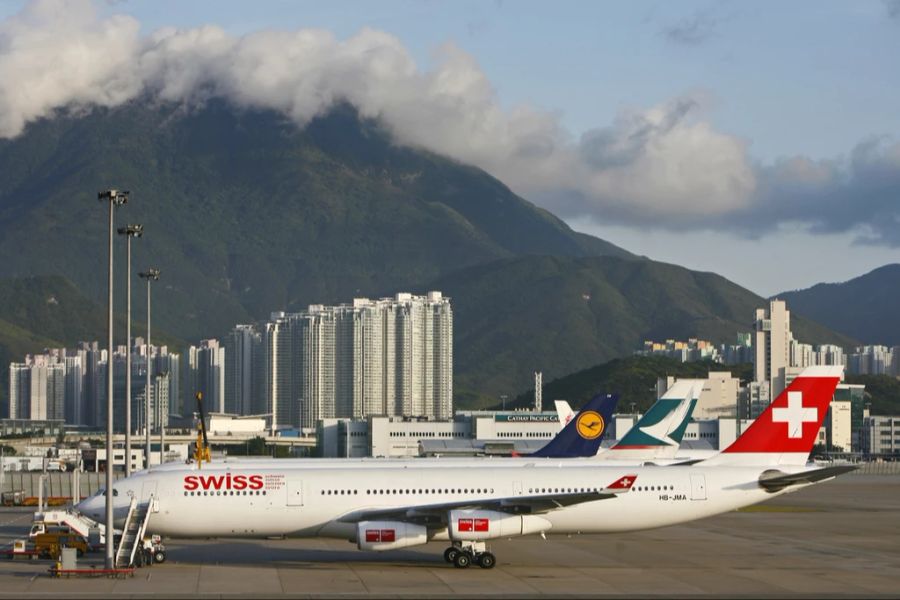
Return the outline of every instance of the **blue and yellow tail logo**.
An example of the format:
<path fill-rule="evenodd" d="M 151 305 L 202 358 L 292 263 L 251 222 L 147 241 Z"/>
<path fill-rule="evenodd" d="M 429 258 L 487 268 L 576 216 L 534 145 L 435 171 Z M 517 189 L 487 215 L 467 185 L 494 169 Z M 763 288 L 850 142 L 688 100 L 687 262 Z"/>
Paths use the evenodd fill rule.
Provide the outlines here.
<path fill-rule="evenodd" d="M 531 456 L 552 458 L 581 457 L 596 456 L 605 433 L 606 423 L 610 422 L 619 396 L 600 393 L 595 396 L 585 404 L 584 408 L 567 423 L 558 435 Z"/>
<path fill-rule="evenodd" d="M 588 440 L 592 440 L 598 438 L 603 432 L 605 428 L 605 423 L 603 418 L 597 411 L 588 410 L 578 414 L 576 422 L 576 430 L 581 437 Z"/>

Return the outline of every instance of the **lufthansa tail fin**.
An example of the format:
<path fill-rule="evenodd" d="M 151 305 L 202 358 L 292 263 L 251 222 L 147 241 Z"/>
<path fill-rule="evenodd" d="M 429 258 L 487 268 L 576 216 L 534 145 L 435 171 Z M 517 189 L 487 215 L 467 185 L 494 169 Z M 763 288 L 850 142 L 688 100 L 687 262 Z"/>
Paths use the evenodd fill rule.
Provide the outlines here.
<path fill-rule="evenodd" d="M 556 458 L 587 457 L 596 455 L 599 450 L 604 434 L 609 423 L 618 400 L 618 395 L 609 395 L 601 393 L 590 400 L 549 443 L 529 456 L 536 457 Z"/>
<path fill-rule="evenodd" d="M 718 464 L 764 466 L 791 465 L 805 465 L 816 441 L 819 430 L 825 418 L 836 388 L 843 374 L 843 366 L 816 366 L 806 368 L 762 413 L 736 441 L 718 455 L 704 462 L 704 464 Z"/>

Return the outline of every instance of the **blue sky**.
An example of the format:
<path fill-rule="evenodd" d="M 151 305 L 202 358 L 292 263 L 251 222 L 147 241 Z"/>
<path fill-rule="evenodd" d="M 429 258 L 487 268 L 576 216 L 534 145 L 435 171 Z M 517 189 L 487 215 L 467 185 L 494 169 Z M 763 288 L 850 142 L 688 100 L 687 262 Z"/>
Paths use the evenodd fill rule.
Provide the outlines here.
<path fill-rule="evenodd" d="M 351 39 L 367 28 L 394 35 L 422 73 L 442 70 L 442 46 L 449 43 L 470 58 L 489 84 L 497 109 L 510 115 L 523 105 L 554 121 L 540 132 L 556 150 L 546 181 L 565 181 L 561 173 L 570 168 L 583 171 L 584 183 L 569 189 L 539 184 L 521 173 L 533 164 L 493 159 L 490 147 L 463 148 L 459 142 L 433 148 L 485 167 L 524 196 L 551 209 L 579 230 L 591 232 L 652 258 L 719 273 L 763 295 L 852 277 L 899 258 L 900 238 L 883 223 L 900 223 L 900 191 L 895 147 L 900 136 L 900 0 L 775 2 L 585 2 L 383 0 L 378 2 L 214 1 L 131 0 L 96 3 L 98 22 L 120 13 L 134 17 L 145 37 L 165 27 L 191 29 L 214 23 L 236 39 L 264 30 L 292 31 L 314 27 L 332 32 L 338 41 Z M 661 132 L 644 146 L 632 148 L 632 138 L 648 124 Z M 21 12 L 26 2 L 0 0 L 0 18 Z M 649 164 L 648 180 L 665 176 L 658 189 L 646 189 L 634 182 Z M 610 163 L 639 156 L 630 171 L 610 174 Z M 683 194 L 664 209 L 656 210 L 667 186 Z M 674 180 L 696 154 L 697 172 L 684 175 L 699 181 Z M 704 180 L 705 172 L 721 166 L 724 173 L 717 180 Z M 597 155 L 583 141 L 593 135 L 602 144 Z M 657 146 L 666 148 L 664 157 L 643 156 Z M 865 144 L 874 138 L 881 144 L 872 153 Z M 410 135 L 411 123 L 393 125 Z M 787 176 L 775 167 L 791 163 Z M 670 120 L 678 135 L 667 137 Z M 883 177 L 884 185 L 872 186 L 870 180 Z M 737 200 L 726 198 L 733 183 Z"/>
<path fill-rule="evenodd" d="M 316 2 L 262 0 L 249 4 L 244 0 L 132 0 L 111 3 L 103 10 L 135 15 L 147 33 L 164 26 L 194 27 L 212 22 L 237 35 L 264 29 L 325 28 L 345 39 L 367 26 L 395 34 L 425 68 L 437 46 L 450 40 L 475 56 L 507 106 L 525 102 L 560 112 L 567 128 L 577 133 L 610 121 L 622 106 L 649 106 L 692 89 L 708 90 L 716 100 L 711 120 L 723 129 L 750 140 L 754 155 L 765 160 L 798 153 L 819 159 L 844 153 L 863 136 L 900 131 L 900 78 L 895 60 L 900 54 L 900 17 L 890 20 L 888 5 L 881 0 L 712 2 L 490 1 L 385 0 Z M 667 31 L 694 26 L 696 42 L 674 42 Z"/>

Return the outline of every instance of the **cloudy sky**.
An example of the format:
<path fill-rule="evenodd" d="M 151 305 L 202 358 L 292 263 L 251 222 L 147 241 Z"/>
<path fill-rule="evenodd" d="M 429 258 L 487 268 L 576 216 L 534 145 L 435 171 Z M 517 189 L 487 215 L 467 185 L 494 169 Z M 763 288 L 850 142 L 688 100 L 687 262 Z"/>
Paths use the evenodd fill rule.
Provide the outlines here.
<path fill-rule="evenodd" d="M 0 0 L 0 137 L 15 137 L 31 122 L 63 110 L 118 105 L 144 94 L 187 104 L 222 95 L 238 105 L 277 109 L 301 125 L 339 100 L 349 100 L 369 116 L 380 118 L 402 143 L 421 146 L 483 167 L 528 199 L 553 211 L 573 226 L 653 258 L 719 273 L 763 295 L 853 277 L 900 257 L 900 0 L 776 2 L 571 2 L 390 0 L 350 2 L 133 0 L 122 2 Z"/>

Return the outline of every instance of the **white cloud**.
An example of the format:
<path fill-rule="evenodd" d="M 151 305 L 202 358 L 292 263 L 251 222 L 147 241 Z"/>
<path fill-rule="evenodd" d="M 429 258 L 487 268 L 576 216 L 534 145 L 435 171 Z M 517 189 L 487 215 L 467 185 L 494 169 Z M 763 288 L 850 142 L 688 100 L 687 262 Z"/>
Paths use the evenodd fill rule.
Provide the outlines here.
<path fill-rule="evenodd" d="M 97 20 L 91 3 L 87 0 L 70 1 L 44 0 L 31 3 L 19 14 L 0 23 L 0 136 L 7 137 L 18 135 L 27 123 L 38 118 L 48 116 L 60 107 L 114 106 L 134 96 L 140 89 L 140 83 L 132 74 L 138 43 L 138 22 L 128 16 L 118 16 L 102 21 Z"/>
<path fill-rule="evenodd" d="M 90 0 L 39 0 L 0 24 L 0 137 L 18 136 L 29 122 L 66 110 L 115 106 L 145 95 L 190 106 L 212 97 L 225 97 L 237 106 L 278 110 L 302 126 L 340 101 L 352 102 L 364 116 L 378 118 L 402 143 L 423 147 L 484 168 L 517 191 L 565 217 L 676 229 L 719 227 L 758 233 L 773 217 L 805 223 L 829 232 L 847 224 L 871 225 L 875 242 L 900 244 L 883 223 L 897 223 L 898 146 L 881 141 L 859 145 L 849 161 L 815 162 L 799 157 L 764 167 L 752 164 L 744 140 L 716 130 L 704 118 L 704 98 L 696 92 L 650 108 L 625 110 L 612 124 L 589 131 L 576 139 L 561 127 L 558 115 L 529 106 L 501 108 L 491 83 L 471 55 L 451 43 L 438 49 L 432 67 L 422 71 L 397 37 L 367 28 L 342 41 L 326 30 L 262 31 L 236 37 L 213 25 L 184 30 L 166 28 L 142 37 L 139 22 L 125 15 L 99 19 Z M 867 224 L 864 209 L 847 218 L 846 193 L 858 194 L 856 201 L 878 209 L 880 223 Z"/>

